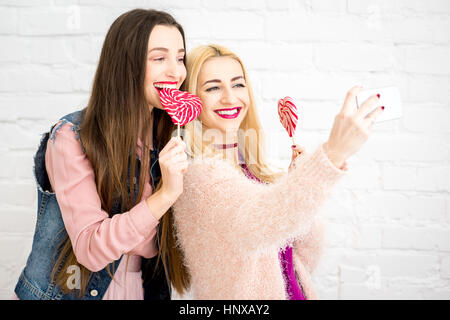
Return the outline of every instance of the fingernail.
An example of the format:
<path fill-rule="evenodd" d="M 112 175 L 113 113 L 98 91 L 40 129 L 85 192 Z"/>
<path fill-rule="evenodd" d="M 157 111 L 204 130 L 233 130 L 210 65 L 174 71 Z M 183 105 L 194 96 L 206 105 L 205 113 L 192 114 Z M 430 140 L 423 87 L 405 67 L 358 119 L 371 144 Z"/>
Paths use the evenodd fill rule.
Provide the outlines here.
<path fill-rule="evenodd" d="M 296 145 L 293 145 L 290 147 L 295 148 L 296 148 Z"/>
<path fill-rule="evenodd" d="M 380 94 L 377 94 L 377 97 L 380 98 Z"/>
<path fill-rule="evenodd" d="M 386 108 L 383 106 L 380 108 L 383 110 Z"/>

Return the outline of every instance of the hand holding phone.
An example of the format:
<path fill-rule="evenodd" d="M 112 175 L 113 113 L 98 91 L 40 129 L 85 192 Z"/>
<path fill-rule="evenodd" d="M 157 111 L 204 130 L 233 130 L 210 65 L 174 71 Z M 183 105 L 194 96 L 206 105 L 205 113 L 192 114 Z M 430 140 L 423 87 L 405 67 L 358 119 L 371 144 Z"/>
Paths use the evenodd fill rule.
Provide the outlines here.
<path fill-rule="evenodd" d="M 380 94 L 379 104 L 372 109 L 367 112 L 369 113 L 377 107 L 380 106 L 384 106 L 385 108 L 383 112 L 374 122 L 375 123 L 391 120 L 398 119 L 402 117 L 402 106 L 399 91 L 397 87 L 384 87 L 386 88 L 373 89 L 365 90 L 360 92 L 356 97 L 356 103 L 358 108 L 370 97 L 376 94 Z"/>

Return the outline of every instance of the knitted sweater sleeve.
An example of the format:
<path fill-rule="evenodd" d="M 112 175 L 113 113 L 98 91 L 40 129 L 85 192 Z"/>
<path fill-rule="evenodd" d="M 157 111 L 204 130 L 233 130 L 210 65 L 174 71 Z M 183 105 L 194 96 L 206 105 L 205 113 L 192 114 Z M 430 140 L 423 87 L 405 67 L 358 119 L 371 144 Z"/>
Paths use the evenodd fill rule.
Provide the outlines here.
<path fill-rule="evenodd" d="M 193 249 L 199 246 L 224 246 L 233 252 L 266 249 L 270 246 L 281 247 L 286 239 L 300 237 L 308 233 L 316 212 L 326 199 L 332 187 L 345 172 L 335 167 L 325 154 L 322 145 L 312 154 L 299 157 L 294 161 L 295 167 L 288 174 L 271 184 L 261 184 L 245 177 L 241 170 L 223 160 L 211 159 L 192 162 L 185 176 L 184 192 L 174 205 L 175 226 L 180 246 Z"/>

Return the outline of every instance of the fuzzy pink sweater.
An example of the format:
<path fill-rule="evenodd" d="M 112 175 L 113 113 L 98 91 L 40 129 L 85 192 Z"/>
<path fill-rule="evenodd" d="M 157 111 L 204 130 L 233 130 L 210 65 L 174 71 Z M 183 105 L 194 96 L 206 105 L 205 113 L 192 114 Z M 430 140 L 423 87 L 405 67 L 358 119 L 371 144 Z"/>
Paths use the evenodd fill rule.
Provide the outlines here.
<path fill-rule="evenodd" d="M 293 169 L 273 184 L 262 184 L 248 179 L 241 170 L 228 162 L 218 159 L 193 160 L 184 178 L 184 192 L 174 205 L 174 224 L 178 244 L 183 254 L 185 264 L 191 276 L 192 291 L 194 299 L 252 299 L 256 300 L 271 299 L 282 300 L 287 299 L 278 252 L 289 241 L 293 240 L 294 260 L 295 270 L 307 299 L 318 299 L 309 276 L 316 266 L 321 253 L 323 228 L 316 214 L 319 208 L 327 198 L 331 189 L 347 169 L 339 169 L 333 166 L 320 145 L 313 154 L 305 154 L 295 160 Z"/>

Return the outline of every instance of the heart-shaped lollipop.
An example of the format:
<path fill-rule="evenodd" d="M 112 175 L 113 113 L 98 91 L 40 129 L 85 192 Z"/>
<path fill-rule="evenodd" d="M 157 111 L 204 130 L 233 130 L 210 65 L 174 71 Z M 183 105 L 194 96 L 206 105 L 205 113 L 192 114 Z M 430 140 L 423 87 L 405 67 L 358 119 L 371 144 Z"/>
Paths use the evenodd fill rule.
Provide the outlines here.
<path fill-rule="evenodd" d="M 169 88 L 164 88 L 159 91 L 161 104 L 169 115 L 173 123 L 178 125 L 178 128 L 192 121 L 200 115 L 202 107 L 201 99 L 197 96 L 188 92 L 181 91 L 177 89 Z"/>
<path fill-rule="evenodd" d="M 278 112 L 281 123 L 286 130 L 289 136 L 294 140 L 295 132 L 298 120 L 298 111 L 296 106 L 291 98 L 287 96 L 287 97 L 278 101 Z"/>

